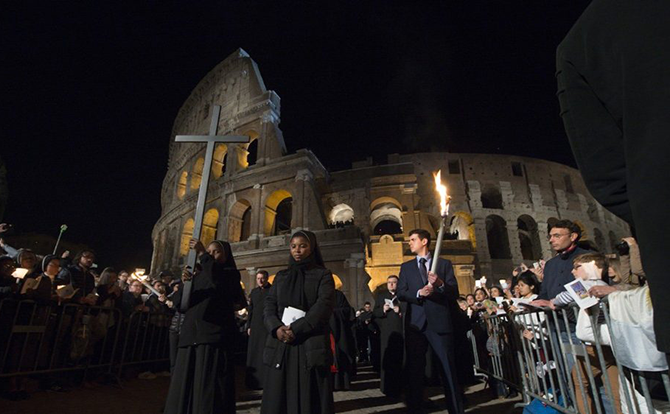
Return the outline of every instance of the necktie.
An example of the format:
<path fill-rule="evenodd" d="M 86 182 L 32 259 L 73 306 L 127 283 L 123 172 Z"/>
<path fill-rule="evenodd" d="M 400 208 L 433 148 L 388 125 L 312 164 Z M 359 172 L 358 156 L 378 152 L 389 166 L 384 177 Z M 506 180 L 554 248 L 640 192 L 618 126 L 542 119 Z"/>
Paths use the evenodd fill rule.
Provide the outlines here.
<path fill-rule="evenodd" d="M 419 267 L 420 272 L 422 280 L 424 285 L 428 283 L 426 266 L 427 260 L 424 258 L 420 258 L 419 261 L 420 266 Z"/>

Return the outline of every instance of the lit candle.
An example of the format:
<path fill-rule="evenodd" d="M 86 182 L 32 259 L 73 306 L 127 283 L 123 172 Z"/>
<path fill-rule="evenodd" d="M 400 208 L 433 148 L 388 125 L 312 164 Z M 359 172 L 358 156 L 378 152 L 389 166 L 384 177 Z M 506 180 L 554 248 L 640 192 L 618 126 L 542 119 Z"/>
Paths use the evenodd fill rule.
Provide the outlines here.
<path fill-rule="evenodd" d="M 440 252 L 446 223 L 446 219 L 448 215 L 449 209 L 450 198 L 447 193 L 447 187 L 441 183 L 441 170 L 434 175 L 436 190 L 440 196 L 440 213 L 441 217 L 439 230 L 432 262 L 431 272 L 435 273 Z"/>

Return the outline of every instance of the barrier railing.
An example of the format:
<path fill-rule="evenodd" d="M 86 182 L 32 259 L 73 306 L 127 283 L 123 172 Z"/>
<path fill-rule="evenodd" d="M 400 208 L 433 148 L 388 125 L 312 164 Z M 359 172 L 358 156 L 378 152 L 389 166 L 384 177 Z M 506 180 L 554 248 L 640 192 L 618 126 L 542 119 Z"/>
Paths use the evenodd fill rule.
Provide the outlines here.
<path fill-rule="evenodd" d="M 169 361 L 169 325 L 171 314 L 135 312 L 124 318 L 120 310 L 115 308 L 66 304 L 60 306 L 27 300 L 3 299 L 0 303 L 0 377 L 47 374 L 70 371 L 83 371 L 85 376 L 88 370 L 93 369 L 103 373 L 120 376 L 125 366 Z"/>
<path fill-rule="evenodd" d="M 476 370 L 521 391 L 529 412 L 537 412 L 532 409 L 539 405 L 565 414 L 644 413 L 670 412 L 667 396 L 670 392 L 670 382 L 667 370 L 653 372 L 636 370 L 623 366 L 616 355 L 623 352 L 622 344 L 629 338 L 611 338 L 612 323 L 606 299 L 586 312 L 575 305 L 560 309 L 536 308 L 530 311 L 488 316 L 484 314 L 471 335 Z"/>

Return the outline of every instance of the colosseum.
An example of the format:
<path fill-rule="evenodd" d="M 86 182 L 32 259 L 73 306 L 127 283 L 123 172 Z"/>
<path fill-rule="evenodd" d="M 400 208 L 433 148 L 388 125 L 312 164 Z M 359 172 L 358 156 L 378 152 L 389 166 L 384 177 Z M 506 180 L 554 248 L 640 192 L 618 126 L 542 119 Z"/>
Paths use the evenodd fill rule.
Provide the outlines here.
<path fill-rule="evenodd" d="M 203 240 L 224 239 L 231 243 L 247 290 L 254 286 L 253 277 L 257 269 L 267 269 L 271 275 L 287 265 L 289 234 L 299 228 L 316 232 L 328 268 L 334 273 L 336 282 L 354 306 L 361 306 L 390 274 L 397 274 L 401 263 L 411 258 L 407 243 L 409 230 L 423 227 L 435 235 L 439 224 L 438 201 L 432 174 L 439 169 L 452 197 L 447 235 L 442 245 L 440 256 L 452 260 L 461 292 L 472 291 L 475 278 L 485 275 L 491 280 L 508 277 L 512 268 L 522 262 L 529 264 L 553 256 L 547 239 L 548 227 L 554 221 L 565 218 L 575 221 L 582 227 L 584 239 L 602 251 L 610 252 L 620 238 L 630 234 L 628 225 L 604 209 L 587 192 L 578 170 L 550 161 L 506 155 L 441 153 L 389 154 L 385 165 L 374 165 L 371 158 L 353 162 L 350 170 L 329 172 L 308 148 L 288 153 L 280 127 L 280 98 L 274 91 L 267 90 L 256 64 L 245 51 L 238 49 L 206 75 L 184 103 L 175 120 L 170 141 L 169 162 L 161 193 L 162 213 L 152 232 L 153 247 L 152 272 L 176 268 L 184 263 L 194 224 L 193 215 L 203 174 L 211 174 L 202 233 Z M 215 150 L 210 171 L 203 171 L 205 144 L 175 144 L 175 134 L 207 134 L 214 105 L 221 105 L 218 134 L 245 135 L 251 137 L 248 144 L 219 144 Z"/>

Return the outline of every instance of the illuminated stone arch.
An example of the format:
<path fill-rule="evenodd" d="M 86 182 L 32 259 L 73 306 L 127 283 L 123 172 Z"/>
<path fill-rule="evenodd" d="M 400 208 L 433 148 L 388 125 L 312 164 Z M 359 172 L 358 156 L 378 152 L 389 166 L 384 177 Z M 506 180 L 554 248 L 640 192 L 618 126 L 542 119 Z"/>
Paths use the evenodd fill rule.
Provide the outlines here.
<path fill-rule="evenodd" d="M 503 204 L 501 191 L 497 186 L 493 185 L 486 185 L 481 193 L 481 198 L 482 208 L 493 209 L 503 209 Z"/>
<path fill-rule="evenodd" d="M 523 260 L 538 260 L 542 258 L 542 247 L 538 231 L 538 227 L 536 222 L 530 215 L 521 215 L 517 220 L 518 234 L 521 250 Z"/>
<path fill-rule="evenodd" d="M 472 218 L 470 214 L 462 211 L 454 212 L 450 221 L 450 233 L 455 234 L 458 230 L 458 240 L 470 240 L 475 244 L 476 239 L 475 235 L 475 231 Z"/>
<path fill-rule="evenodd" d="M 511 255 L 506 222 L 503 218 L 497 215 L 489 215 L 486 219 L 486 230 L 489 252 L 491 259 L 510 259 Z"/>
<path fill-rule="evenodd" d="M 199 157 L 194 164 L 191 175 L 191 184 L 190 186 L 191 190 L 198 190 L 201 184 L 204 165 L 204 158 Z"/>
<path fill-rule="evenodd" d="M 291 193 L 283 189 L 272 192 L 267 198 L 265 204 L 264 233 L 267 236 L 271 236 L 289 233 L 291 229 L 292 211 L 292 203 L 293 199 Z"/>
<path fill-rule="evenodd" d="M 240 144 L 238 152 L 238 162 L 241 170 L 248 168 L 250 165 L 254 165 L 256 163 L 258 155 L 259 133 L 254 130 L 250 130 L 241 134 L 248 136 L 250 139 L 249 143 L 245 144 Z"/>
<path fill-rule="evenodd" d="M 189 218 L 184 224 L 182 231 L 181 241 L 180 246 L 180 255 L 185 257 L 188 253 L 189 249 L 189 243 L 191 239 L 193 234 L 194 224 L 194 218 Z"/>
<path fill-rule="evenodd" d="M 243 241 L 246 241 L 250 235 L 251 227 L 251 214 L 252 208 L 250 202 L 244 199 L 240 199 L 233 204 L 229 211 L 228 230 L 228 239 L 231 243 Z"/>
<path fill-rule="evenodd" d="M 185 195 L 187 190 L 188 172 L 186 171 L 182 171 L 179 178 L 177 186 L 177 195 L 179 199 L 183 199 Z"/>
<path fill-rule="evenodd" d="M 353 208 L 346 204 L 342 203 L 333 207 L 330 212 L 329 217 L 329 223 L 333 226 L 342 225 L 346 223 L 351 223 L 354 219 L 354 212 Z"/>
<path fill-rule="evenodd" d="M 212 161 L 212 173 L 215 178 L 219 178 L 224 175 L 226 168 L 228 152 L 228 148 L 226 144 L 217 144 L 214 151 Z"/>
<path fill-rule="evenodd" d="M 370 225 L 373 230 L 373 234 L 377 235 L 392 234 L 401 234 L 403 230 L 402 210 L 401 205 L 398 201 L 390 197 L 381 197 L 371 202 Z"/>
<path fill-rule="evenodd" d="M 217 230 L 219 217 L 219 213 L 217 209 L 213 208 L 208 210 L 207 210 L 203 218 L 203 224 L 201 237 L 202 243 L 206 246 L 210 243 L 216 239 Z"/>

